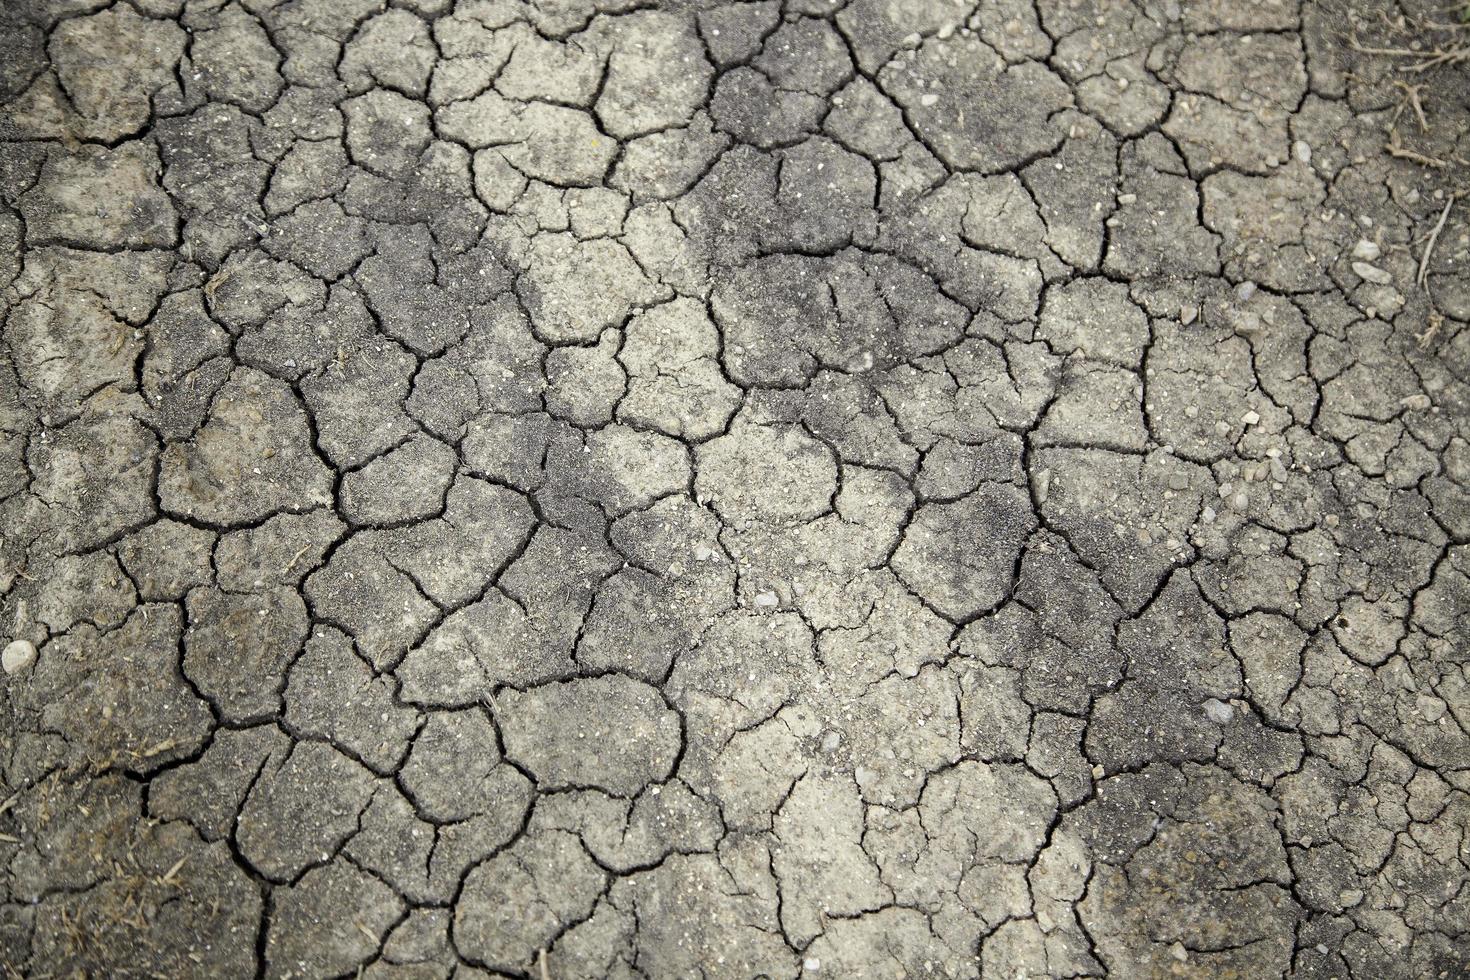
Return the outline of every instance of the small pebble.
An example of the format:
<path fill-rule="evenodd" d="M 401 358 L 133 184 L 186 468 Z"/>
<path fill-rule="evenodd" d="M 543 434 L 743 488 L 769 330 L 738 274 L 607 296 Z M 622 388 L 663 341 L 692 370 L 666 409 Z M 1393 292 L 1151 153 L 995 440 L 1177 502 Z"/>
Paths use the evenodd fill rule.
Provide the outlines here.
<path fill-rule="evenodd" d="M 1304 164 L 1310 164 L 1312 157 L 1312 150 L 1309 144 L 1303 140 L 1298 140 L 1293 143 L 1293 155 L 1295 159 Z"/>
<path fill-rule="evenodd" d="M 1170 952 L 1173 958 L 1181 963 L 1188 961 L 1188 952 L 1181 942 L 1176 941 L 1170 948 Z"/>
<path fill-rule="evenodd" d="M 713 550 L 707 545 L 701 544 L 695 547 L 694 552 L 695 559 L 700 562 L 708 561 L 714 554 Z"/>
<path fill-rule="evenodd" d="M 772 592 L 768 591 L 764 591 L 757 594 L 754 601 L 757 608 L 768 609 L 776 608 L 779 604 L 779 598 Z"/>
<path fill-rule="evenodd" d="M 1430 723 L 1436 722 L 1445 715 L 1447 704 L 1439 698 L 1427 695 L 1419 695 L 1417 699 L 1417 706 L 1422 716 Z"/>
<path fill-rule="evenodd" d="M 0 664 L 6 674 L 14 674 L 27 669 L 33 665 L 37 658 L 37 650 L 32 642 L 21 639 L 17 639 L 8 644 L 0 655 Z"/>
<path fill-rule="evenodd" d="M 934 93 L 925 93 L 920 98 L 920 103 L 922 107 L 931 107 L 937 104 L 939 100 L 939 96 Z"/>
<path fill-rule="evenodd" d="M 1250 337 L 1261 333 L 1261 322 L 1259 316 L 1253 312 L 1243 311 L 1238 311 L 1233 318 L 1232 326 L 1235 334 L 1244 337 Z"/>
<path fill-rule="evenodd" d="M 1260 422 L 1260 416 L 1255 410 L 1249 410 L 1241 416 L 1241 421 L 1244 425 L 1253 426 Z"/>
<path fill-rule="evenodd" d="M 1234 709 L 1230 704 L 1211 697 L 1204 702 L 1203 709 L 1206 716 L 1212 721 L 1218 724 L 1227 724 L 1233 719 Z"/>
<path fill-rule="evenodd" d="M 1389 273 L 1377 267 L 1361 261 L 1354 261 L 1351 266 L 1355 274 L 1365 281 L 1378 285 L 1389 285 L 1393 280 Z"/>
<path fill-rule="evenodd" d="M 1380 247 L 1375 243 L 1367 239 L 1360 239 L 1355 245 L 1352 253 L 1354 258 L 1363 261 L 1370 262 L 1378 258 L 1381 253 Z"/>
<path fill-rule="evenodd" d="M 1185 304 L 1181 306 L 1180 317 L 1182 324 L 1187 326 L 1193 323 L 1198 317 L 1199 311 L 1198 307 L 1192 304 Z"/>
<path fill-rule="evenodd" d="M 1255 294 L 1257 290 L 1257 286 L 1255 282 L 1247 280 L 1238 284 L 1235 289 L 1235 293 L 1238 299 L 1243 302 L 1249 301 Z"/>
<path fill-rule="evenodd" d="M 1049 492 L 1051 477 L 1051 472 L 1049 468 L 1044 468 L 1035 473 L 1035 492 L 1036 498 L 1039 503 L 1046 503 L 1049 496 Z"/>

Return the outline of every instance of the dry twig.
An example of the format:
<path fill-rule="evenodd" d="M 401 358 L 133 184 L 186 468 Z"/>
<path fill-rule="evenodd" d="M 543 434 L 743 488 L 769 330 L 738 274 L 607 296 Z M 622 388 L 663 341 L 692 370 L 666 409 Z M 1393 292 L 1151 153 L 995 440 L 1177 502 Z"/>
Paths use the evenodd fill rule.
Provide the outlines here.
<path fill-rule="evenodd" d="M 1349 43 L 1351 48 L 1360 53 L 1396 58 L 1409 58 L 1420 59 L 1412 64 L 1399 66 L 1398 70 L 1402 72 L 1422 73 L 1440 65 L 1451 65 L 1470 60 L 1470 45 L 1458 45 L 1447 49 L 1438 47 L 1429 51 L 1398 47 L 1383 47 L 1363 45 L 1355 38 L 1350 38 Z"/>
<path fill-rule="evenodd" d="M 1428 291 L 1427 276 L 1432 255 L 1439 236 L 1446 223 L 1452 208 L 1459 196 L 1451 194 L 1438 220 L 1429 235 L 1418 266 L 1416 281 L 1420 287 Z"/>
<path fill-rule="evenodd" d="M 1396 128 L 1390 126 L 1389 133 L 1389 140 L 1384 149 L 1391 157 L 1408 160 L 1426 167 L 1437 169 L 1442 169 L 1448 166 L 1446 162 L 1437 158 L 1431 157 L 1403 146 Z"/>
<path fill-rule="evenodd" d="M 1405 92 L 1405 100 L 1400 105 L 1396 113 L 1395 120 L 1406 104 L 1412 108 L 1422 133 L 1427 134 L 1431 131 L 1420 95 L 1425 86 L 1421 84 L 1417 85 L 1411 85 L 1401 80 L 1395 80 L 1394 85 Z"/>
<path fill-rule="evenodd" d="M 1432 311 L 1428 314 L 1426 330 L 1416 336 L 1418 348 L 1422 351 L 1429 348 L 1437 336 L 1443 324 L 1443 316 Z"/>

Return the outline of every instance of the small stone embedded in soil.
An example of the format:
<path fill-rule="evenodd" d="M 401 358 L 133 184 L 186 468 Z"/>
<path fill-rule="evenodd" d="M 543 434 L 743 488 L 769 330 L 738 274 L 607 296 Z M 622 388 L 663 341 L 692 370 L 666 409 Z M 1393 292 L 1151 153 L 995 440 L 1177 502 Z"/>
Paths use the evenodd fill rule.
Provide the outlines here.
<path fill-rule="evenodd" d="M 34 644 L 24 639 L 16 639 L 6 645 L 0 656 L 0 663 L 6 674 L 15 674 L 25 670 L 32 666 L 37 661 L 37 650 Z"/>
<path fill-rule="evenodd" d="M 1352 268 L 1355 274 L 1365 281 L 1377 285 L 1386 285 L 1391 284 L 1393 280 L 1391 274 L 1384 270 L 1363 261 L 1356 261 L 1352 263 Z"/>
<path fill-rule="evenodd" d="M 1234 709 L 1230 704 L 1211 697 L 1203 703 L 1203 711 L 1209 719 L 1217 724 L 1226 724 L 1234 718 Z"/>

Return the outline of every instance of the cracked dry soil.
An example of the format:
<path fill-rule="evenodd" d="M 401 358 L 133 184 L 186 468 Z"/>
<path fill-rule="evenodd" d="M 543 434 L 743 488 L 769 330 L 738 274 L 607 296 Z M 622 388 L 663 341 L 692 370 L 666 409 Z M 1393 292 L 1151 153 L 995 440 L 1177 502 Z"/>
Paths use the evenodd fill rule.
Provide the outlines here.
<path fill-rule="evenodd" d="M 1470 974 L 1470 200 L 1456 201 L 1470 170 L 1470 31 L 1428 0 L 757 0 L 6 0 L 0 4 L 0 643 L 0 960 L 10 977 L 484 977 L 1464 977 Z"/>

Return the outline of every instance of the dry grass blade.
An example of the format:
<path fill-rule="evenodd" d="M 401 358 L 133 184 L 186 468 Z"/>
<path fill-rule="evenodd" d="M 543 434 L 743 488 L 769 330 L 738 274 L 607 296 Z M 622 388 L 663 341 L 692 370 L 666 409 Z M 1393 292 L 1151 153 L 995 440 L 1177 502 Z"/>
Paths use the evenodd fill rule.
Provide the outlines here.
<path fill-rule="evenodd" d="M 161 878 L 162 882 L 170 884 L 174 883 L 177 875 L 186 862 L 187 857 L 181 857 L 169 868 Z"/>
<path fill-rule="evenodd" d="M 1431 310 L 1427 318 L 1427 328 L 1421 333 L 1416 335 L 1417 345 L 1421 351 L 1428 350 L 1438 335 L 1443 323 L 1443 316 Z"/>

